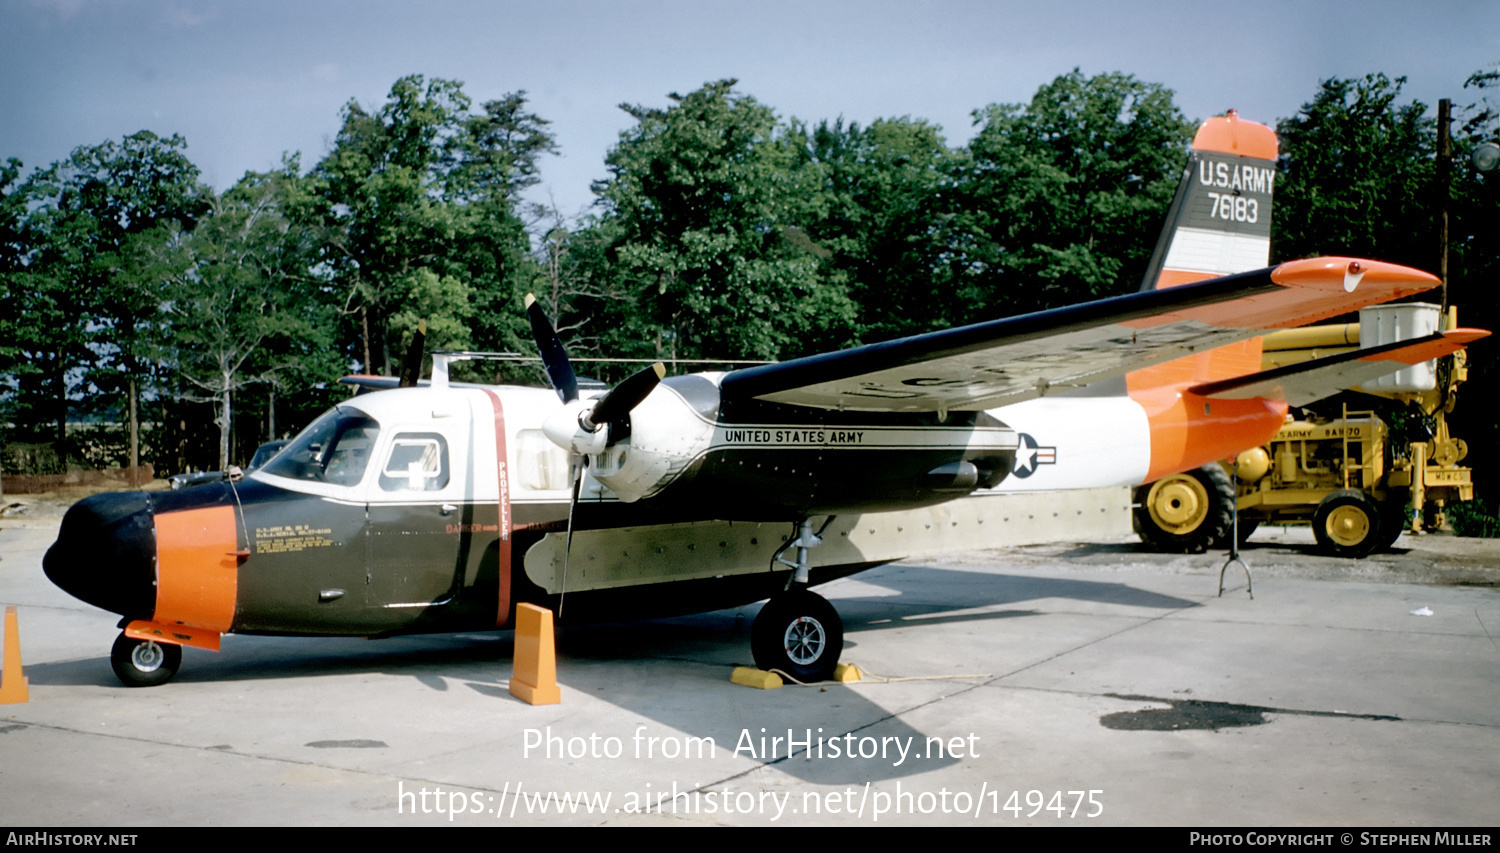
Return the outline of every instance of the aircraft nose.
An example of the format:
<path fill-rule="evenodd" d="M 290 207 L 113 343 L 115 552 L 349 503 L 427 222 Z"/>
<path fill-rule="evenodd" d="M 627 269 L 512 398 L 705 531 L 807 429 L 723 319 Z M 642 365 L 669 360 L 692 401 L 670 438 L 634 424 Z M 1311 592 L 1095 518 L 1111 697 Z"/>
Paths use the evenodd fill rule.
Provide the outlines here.
<path fill-rule="evenodd" d="M 44 557 L 43 566 L 47 577 L 59 587 L 82 601 L 124 616 L 150 619 L 155 607 L 155 533 L 151 500 L 145 491 L 93 495 L 73 505 L 64 516 L 57 540 Z"/>

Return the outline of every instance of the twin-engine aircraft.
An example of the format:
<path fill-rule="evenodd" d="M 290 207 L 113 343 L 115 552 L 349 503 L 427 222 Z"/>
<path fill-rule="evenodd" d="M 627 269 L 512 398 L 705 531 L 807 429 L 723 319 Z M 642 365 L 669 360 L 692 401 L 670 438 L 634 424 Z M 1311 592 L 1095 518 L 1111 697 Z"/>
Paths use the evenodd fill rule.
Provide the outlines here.
<path fill-rule="evenodd" d="M 1284 422 L 1287 389 L 1348 387 L 1377 374 L 1450 353 L 1485 332 L 1462 330 L 1260 373 L 1257 334 L 1321 320 L 1429 289 L 1439 280 L 1421 271 L 1353 258 L 1315 258 L 1266 267 L 1276 140 L 1269 128 L 1230 116 L 1209 120 L 1200 131 L 1146 289 L 1139 293 L 747 369 L 667 377 L 656 364 L 604 393 L 582 393 L 557 334 L 537 304 L 527 305 L 553 390 L 449 383 L 450 354 L 435 354 L 432 380 L 360 394 L 323 415 L 270 462 L 246 477 L 172 492 L 100 494 L 70 508 L 44 564 L 48 577 L 73 596 L 123 616 L 111 663 L 127 685 L 163 684 L 178 670 L 183 645 L 217 650 L 222 633 L 369 636 L 508 628 L 518 601 L 549 606 L 563 622 L 621 621 L 737 606 L 768 598 L 751 629 L 756 664 L 811 682 L 830 675 L 843 647 L 840 617 L 811 587 L 888 561 L 943 549 L 931 520 L 966 496 L 992 490 L 1133 485 L 1209 463 L 1268 440 Z"/>

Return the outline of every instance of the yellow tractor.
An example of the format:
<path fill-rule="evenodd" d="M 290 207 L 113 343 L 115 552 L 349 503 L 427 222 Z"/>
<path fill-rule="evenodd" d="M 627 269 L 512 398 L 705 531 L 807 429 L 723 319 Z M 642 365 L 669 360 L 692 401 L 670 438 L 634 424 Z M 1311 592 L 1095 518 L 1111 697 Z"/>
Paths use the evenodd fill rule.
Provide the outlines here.
<path fill-rule="evenodd" d="M 1467 453 L 1465 441 L 1450 436 L 1446 415 L 1454 410 L 1457 388 L 1467 378 L 1465 352 L 1410 368 L 1357 389 L 1370 403 L 1352 411 L 1346 401 L 1334 412 L 1310 413 L 1289 421 L 1267 445 L 1243 450 L 1234 461 L 1173 475 L 1137 489 L 1133 523 L 1142 540 L 1156 550 L 1193 553 L 1228 545 L 1232 500 L 1237 500 L 1241 541 L 1261 523 L 1311 524 L 1320 549 L 1332 555 L 1358 558 L 1393 544 L 1402 531 L 1447 530 L 1446 505 L 1473 499 L 1472 471 L 1459 465 Z M 1410 303 L 1363 310 L 1360 323 L 1310 327 L 1271 334 L 1263 340 L 1263 367 L 1270 368 L 1358 348 L 1362 327 L 1380 343 L 1409 338 L 1437 330 L 1438 306 Z M 1456 314 L 1451 308 L 1443 326 L 1456 329 Z"/>

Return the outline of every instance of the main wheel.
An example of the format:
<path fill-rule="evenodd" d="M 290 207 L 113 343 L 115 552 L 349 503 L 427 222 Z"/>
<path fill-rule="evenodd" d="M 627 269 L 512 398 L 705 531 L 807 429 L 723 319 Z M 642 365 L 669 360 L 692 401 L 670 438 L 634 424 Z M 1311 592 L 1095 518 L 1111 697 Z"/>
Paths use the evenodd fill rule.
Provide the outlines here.
<path fill-rule="evenodd" d="M 155 686 L 166 683 L 174 676 L 180 667 L 183 649 L 177 645 L 128 637 L 122 632 L 113 645 L 111 656 L 111 665 L 116 675 L 126 686 L 133 687 Z"/>
<path fill-rule="evenodd" d="M 1145 544 L 1157 551 L 1180 553 L 1202 553 L 1210 548 L 1227 545 L 1236 495 L 1229 476 L 1220 465 L 1213 463 L 1197 469 L 1167 477 L 1137 489 L 1135 497 L 1137 506 L 1133 514 L 1133 526 Z"/>
<path fill-rule="evenodd" d="M 752 626 L 751 638 L 752 652 L 757 666 L 764 670 L 780 670 L 800 682 L 808 683 L 828 680 L 833 674 L 842 650 L 843 637 L 841 620 L 833 606 L 819 595 L 806 590 L 799 590 L 780 594 L 772 598 L 761 610 Z"/>
<path fill-rule="evenodd" d="M 1378 506 L 1365 492 L 1351 489 L 1341 489 L 1330 494 L 1320 502 L 1313 516 L 1313 532 L 1321 550 L 1330 555 L 1357 559 L 1368 555 L 1383 544 L 1385 529 Z"/>

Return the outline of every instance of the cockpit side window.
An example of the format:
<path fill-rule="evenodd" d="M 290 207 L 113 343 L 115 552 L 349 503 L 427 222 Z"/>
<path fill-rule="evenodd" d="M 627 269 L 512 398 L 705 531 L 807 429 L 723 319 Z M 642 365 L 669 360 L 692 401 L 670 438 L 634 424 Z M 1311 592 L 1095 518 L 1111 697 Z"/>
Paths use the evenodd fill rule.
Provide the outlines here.
<path fill-rule="evenodd" d="M 449 479 L 448 448 L 444 437 L 435 433 L 399 433 L 393 440 L 389 457 L 382 469 L 379 480 L 381 490 L 389 492 L 410 491 L 437 491 L 446 487 Z"/>
<path fill-rule="evenodd" d="M 263 469 L 266 473 L 291 479 L 349 486 L 358 484 L 364 475 L 379 428 L 377 421 L 354 410 L 335 409 L 322 417 L 295 439 Z"/>

